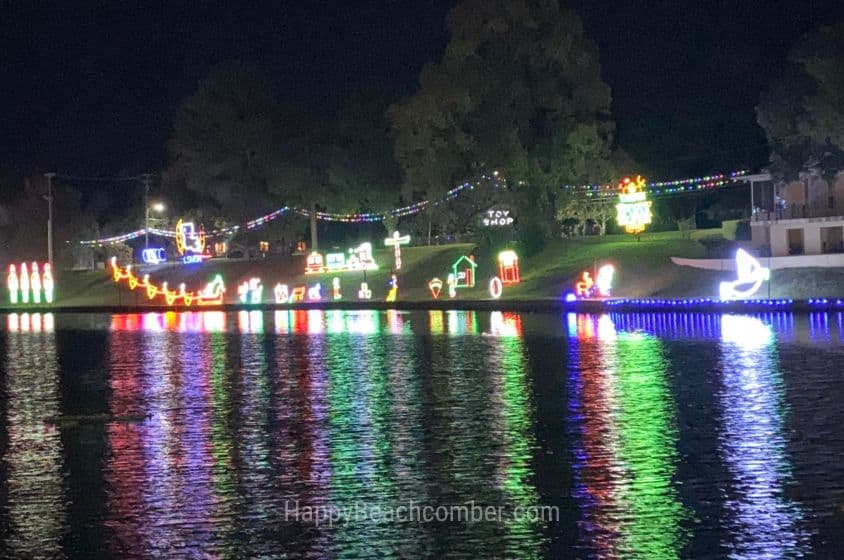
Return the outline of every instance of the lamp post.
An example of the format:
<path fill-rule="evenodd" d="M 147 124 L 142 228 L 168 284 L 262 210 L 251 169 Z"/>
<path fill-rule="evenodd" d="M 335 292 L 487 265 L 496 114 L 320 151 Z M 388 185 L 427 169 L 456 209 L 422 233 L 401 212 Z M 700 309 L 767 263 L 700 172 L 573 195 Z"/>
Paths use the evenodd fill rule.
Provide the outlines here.
<path fill-rule="evenodd" d="M 53 264 L 53 248 L 52 213 L 53 202 L 52 183 L 52 179 L 56 174 L 52 172 L 44 174 L 47 179 L 48 187 L 48 194 L 44 197 L 48 204 L 47 238 L 48 248 L 48 261 L 52 268 Z"/>
<path fill-rule="evenodd" d="M 159 202 L 155 203 L 150 206 L 149 202 L 147 197 L 146 203 L 145 222 L 145 248 L 148 248 L 149 230 L 150 214 L 151 210 L 159 213 L 164 211 L 165 207 L 163 203 Z"/>

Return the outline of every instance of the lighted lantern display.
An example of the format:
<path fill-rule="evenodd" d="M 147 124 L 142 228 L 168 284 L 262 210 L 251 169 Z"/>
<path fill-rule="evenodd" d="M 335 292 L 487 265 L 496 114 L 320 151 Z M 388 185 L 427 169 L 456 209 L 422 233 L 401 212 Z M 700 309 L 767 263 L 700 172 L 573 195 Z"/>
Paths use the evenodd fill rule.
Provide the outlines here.
<path fill-rule="evenodd" d="M 728 300 L 747 299 L 754 295 L 759 289 L 764 281 L 769 280 L 770 276 L 770 270 L 762 265 L 753 257 L 743 249 L 738 249 L 736 256 L 736 266 L 737 280 L 734 281 L 722 282 L 719 287 L 719 292 L 721 300 Z"/>
<path fill-rule="evenodd" d="M 262 303 L 263 287 L 260 278 L 254 277 L 246 281 L 245 281 L 238 286 L 238 295 L 241 303 L 258 304 Z"/>
<path fill-rule="evenodd" d="M 428 286 L 434 300 L 438 298 L 441 292 L 442 286 L 443 288 L 443 283 L 441 279 L 435 277 L 428 282 Z"/>
<path fill-rule="evenodd" d="M 367 300 L 371 299 L 372 293 L 368 286 L 368 282 L 362 282 L 359 289 L 358 294 L 358 299 Z"/>
<path fill-rule="evenodd" d="M 392 236 L 384 240 L 385 245 L 394 247 L 395 266 L 395 270 L 400 270 L 402 266 L 401 253 L 401 246 L 404 245 L 409 244 L 411 239 L 409 235 L 400 236 L 399 231 L 394 231 Z"/>
<path fill-rule="evenodd" d="M 520 282 L 520 274 L 518 262 L 518 257 L 515 251 L 507 250 L 499 253 L 498 257 L 499 267 L 499 278 L 502 284 L 514 284 Z"/>
<path fill-rule="evenodd" d="M 332 294 L 334 300 L 342 300 L 341 285 L 341 281 L 339 277 L 334 277 L 332 280 Z"/>
<path fill-rule="evenodd" d="M 452 273 L 455 279 L 455 288 L 470 288 L 475 286 L 475 271 L 478 265 L 474 262 L 474 258 L 471 256 L 461 256 L 452 266 Z"/>
<path fill-rule="evenodd" d="M 490 295 L 493 299 L 499 299 L 502 294 L 503 290 L 503 283 L 500 277 L 493 277 L 490 281 L 489 285 L 489 289 Z"/>
<path fill-rule="evenodd" d="M 638 175 L 634 178 L 625 177 L 619 184 L 619 200 L 616 206 L 617 212 L 617 223 L 629 233 L 641 233 L 652 220 L 651 209 L 651 201 L 647 200 L 645 189 L 646 183 L 643 177 Z"/>
<path fill-rule="evenodd" d="M 397 275 L 393 274 L 392 273 L 388 292 L 385 302 L 395 302 L 397 297 L 398 287 Z"/>
<path fill-rule="evenodd" d="M 291 293 L 289 302 L 293 303 L 300 302 L 304 301 L 307 289 L 305 285 L 300 285 L 295 287 Z"/>
<path fill-rule="evenodd" d="M 274 298 L 276 303 L 283 304 L 288 303 L 290 298 L 289 290 L 288 285 L 277 283 L 274 289 Z"/>
<path fill-rule="evenodd" d="M 164 248 L 145 248 L 141 254 L 143 262 L 149 264 L 160 264 L 166 261 L 166 256 Z"/>
<path fill-rule="evenodd" d="M 377 265 L 372 256 L 372 244 L 367 242 L 349 250 L 347 255 L 343 253 L 328 253 L 325 258 L 318 252 L 313 252 L 306 258 L 305 274 L 317 274 L 329 272 L 360 271 L 377 270 Z"/>
<path fill-rule="evenodd" d="M 38 262 L 32 262 L 29 266 L 24 262 L 18 267 L 13 264 L 9 266 L 9 271 L 7 277 L 7 287 L 9 294 L 9 302 L 14 305 L 21 303 L 26 304 L 54 303 L 54 282 L 50 263 L 44 263 L 40 268 Z"/>
<path fill-rule="evenodd" d="M 161 294 L 168 305 L 173 305 L 180 300 L 184 306 L 190 306 L 194 301 L 199 305 L 219 305 L 223 303 L 223 296 L 225 292 L 225 286 L 221 276 L 217 275 L 201 291 L 186 291 L 185 284 L 180 284 L 179 290 L 171 290 L 165 281 L 159 286 L 151 281 L 148 274 L 139 279 L 135 276 L 131 264 L 122 269 L 117 263 L 116 257 L 111 258 L 112 276 L 115 282 L 126 280 L 131 291 L 140 288 L 145 290 L 148 299 L 152 300 Z M 52 285 L 52 277 L 49 281 Z"/>

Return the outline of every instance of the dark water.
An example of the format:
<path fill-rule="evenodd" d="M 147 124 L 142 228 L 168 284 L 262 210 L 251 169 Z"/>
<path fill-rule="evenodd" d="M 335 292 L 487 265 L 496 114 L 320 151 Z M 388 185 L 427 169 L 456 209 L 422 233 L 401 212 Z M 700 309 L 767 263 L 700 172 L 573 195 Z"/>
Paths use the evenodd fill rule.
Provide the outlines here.
<path fill-rule="evenodd" d="M 303 311 L 267 313 L 199 313 L 122 316 L 11 315 L 1 334 L 0 539 L 5 557 L 370 557 L 783 558 L 839 556 L 844 548 L 844 333 L 841 314 L 745 316 L 683 315 L 542 315 L 459 312 L 404 313 Z"/>

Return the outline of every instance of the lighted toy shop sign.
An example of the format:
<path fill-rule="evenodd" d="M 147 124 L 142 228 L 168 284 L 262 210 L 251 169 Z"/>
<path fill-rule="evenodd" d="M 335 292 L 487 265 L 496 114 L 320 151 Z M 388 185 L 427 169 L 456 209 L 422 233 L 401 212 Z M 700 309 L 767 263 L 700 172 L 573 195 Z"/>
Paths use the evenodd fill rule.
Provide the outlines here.
<path fill-rule="evenodd" d="M 112 276 L 115 282 L 126 281 L 131 291 L 140 288 L 144 289 L 149 300 L 153 300 L 160 295 L 168 305 L 173 305 L 179 300 L 184 306 L 191 306 L 194 302 L 198 305 L 219 305 L 223 303 L 223 296 L 226 290 L 224 282 L 221 276 L 217 275 L 204 287 L 200 290 L 187 290 L 184 283 L 180 284 L 178 290 L 171 290 L 166 281 L 159 285 L 152 282 L 147 273 L 140 279 L 134 275 L 131 264 L 122 269 L 117 263 L 116 257 L 111 258 Z"/>
<path fill-rule="evenodd" d="M 197 228 L 193 222 L 184 222 L 180 219 L 177 223 L 176 228 L 176 245 L 177 251 L 182 257 L 182 261 L 186 264 L 200 262 L 204 259 L 209 258 L 210 255 L 205 254 L 206 242 L 206 238 L 204 230 L 201 225 Z"/>
<path fill-rule="evenodd" d="M 646 184 L 645 179 L 639 175 L 632 179 L 628 177 L 622 179 L 619 185 L 619 200 L 616 206 L 617 212 L 617 223 L 629 233 L 641 233 L 652 220 L 651 207 L 652 202 L 647 200 L 645 189 Z"/>
<path fill-rule="evenodd" d="M 346 253 L 328 253 L 323 257 L 322 253 L 312 252 L 306 259 L 306 263 L 305 274 L 313 274 L 332 273 L 350 271 L 366 271 L 377 270 L 378 267 L 372 256 L 372 244 L 368 242 L 348 250 L 348 257 Z"/>
<path fill-rule="evenodd" d="M 486 214 L 482 221 L 483 225 L 489 227 L 501 227 L 513 225 L 514 219 L 511 215 L 510 210 L 502 209 L 491 209 L 487 210 Z"/>
<path fill-rule="evenodd" d="M 738 249 L 736 256 L 736 264 L 737 280 L 722 282 L 719 287 L 720 300 L 730 300 L 747 299 L 754 295 L 760 288 L 763 282 L 770 279 L 770 271 L 767 267 L 762 267 L 758 261 L 743 249 Z"/>
<path fill-rule="evenodd" d="M 9 300 L 11 304 L 27 304 L 54 303 L 54 281 L 50 264 L 45 262 L 40 268 L 38 262 L 32 262 L 29 268 L 26 263 L 21 263 L 19 267 L 13 264 L 9 266 L 9 270 L 7 278 L 7 287 L 9 294 Z"/>

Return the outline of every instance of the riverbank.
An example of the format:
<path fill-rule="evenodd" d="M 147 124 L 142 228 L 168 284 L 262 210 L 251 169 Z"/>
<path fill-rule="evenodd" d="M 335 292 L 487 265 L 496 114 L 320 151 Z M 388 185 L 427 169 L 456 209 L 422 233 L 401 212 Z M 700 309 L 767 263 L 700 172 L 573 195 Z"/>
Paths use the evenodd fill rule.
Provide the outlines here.
<path fill-rule="evenodd" d="M 684 237 L 679 231 L 641 235 L 641 241 L 632 236 L 612 236 L 554 240 L 540 252 L 519 262 L 521 283 L 505 285 L 500 299 L 493 300 L 488 291 L 489 280 L 499 272 L 495 254 L 469 243 L 426 247 L 405 247 L 402 251 L 403 267 L 397 274 L 399 287 L 397 301 L 388 307 L 410 309 L 503 309 L 526 310 L 557 308 L 585 270 L 593 271 L 603 264 L 614 264 L 616 271 L 612 296 L 623 300 L 656 299 L 696 300 L 717 297 L 719 282 L 735 279 L 735 272 L 695 269 L 673 264 L 670 257 L 705 258 L 706 250 L 700 239 L 717 234 L 721 230 L 701 230 Z M 323 298 L 332 297 L 332 278 L 339 277 L 341 285 L 341 301 L 307 302 L 303 308 L 384 308 L 393 262 L 392 250 L 384 248 L 375 250 L 375 259 L 381 267 L 377 271 L 313 275 L 304 274 L 305 256 L 298 256 L 245 260 L 213 259 L 202 264 L 184 265 L 174 263 L 135 268 L 136 276 L 150 275 L 150 279 L 159 285 L 166 280 L 171 290 L 184 283 L 188 290 L 198 290 L 217 274 L 224 279 L 227 289 L 223 308 L 238 309 L 237 285 L 252 278 L 260 278 L 264 287 L 262 306 L 274 309 L 273 286 L 279 282 L 289 286 L 321 284 Z M 160 296 L 150 303 L 142 289 L 129 290 L 126 282 L 115 283 L 109 270 L 61 271 L 57 276 L 55 309 L 89 310 L 168 309 Z M 772 300 L 807 300 L 826 299 L 831 300 L 844 299 L 844 268 L 774 270 L 757 295 Z M 445 284 L 438 299 L 433 298 L 427 283 L 435 276 L 445 282 L 453 263 L 462 256 L 472 254 L 477 264 L 475 287 L 460 288 L 455 299 L 449 299 Z M 361 282 L 366 282 L 372 293 L 372 300 L 357 300 Z M 22 306 L 2 306 L 7 311 L 20 310 Z M 330 247 L 325 252 L 343 249 Z"/>
<path fill-rule="evenodd" d="M 609 298 L 571 301 L 555 300 L 447 300 L 386 302 L 382 301 L 329 301 L 280 304 L 268 302 L 260 304 L 233 303 L 229 304 L 200 306 L 167 306 L 148 303 L 116 305 L 66 306 L 31 305 L 1 308 L 0 312 L 11 313 L 138 313 L 186 311 L 198 312 L 211 311 L 236 312 L 240 311 L 319 310 L 395 310 L 406 311 L 445 310 L 519 312 L 553 312 L 598 313 L 618 312 L 701 313 L 758 313 L 779 312 L 800 313 L 823 312 L 844 312 L 844 299 L 819 299 L 801 300 L 779 299 L 755 299 L 736 301 L 721 301 L 713 299 L 635 299 Z"/>

